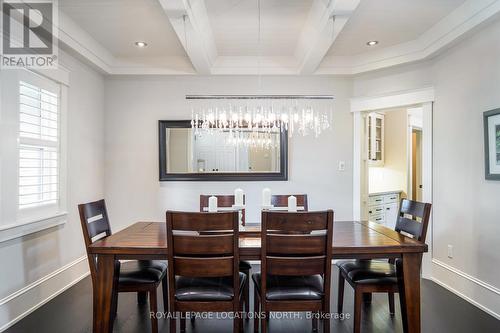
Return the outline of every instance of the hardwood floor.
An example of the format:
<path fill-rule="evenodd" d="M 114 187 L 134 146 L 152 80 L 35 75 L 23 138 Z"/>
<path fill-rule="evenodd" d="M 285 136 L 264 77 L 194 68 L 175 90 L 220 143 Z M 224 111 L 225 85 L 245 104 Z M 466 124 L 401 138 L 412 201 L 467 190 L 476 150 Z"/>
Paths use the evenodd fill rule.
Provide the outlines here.
<path fill-rule="evenodd" d="M 460 333 L 479 332 L 483 333 L 500 332 L 500 322 L 474 306 L 429 280 L 422 280 L 422 302 L 423 332 L 428 333 Z M 91 332 L 92 322 L 92 305 L 91 282 L 90 278 L 86 278 L 80 282 L 40 308 L 7 330 L 6 333 L 54 333 L 78 333 Z M 364 305 L 362 317 L 362 331 L 386 333 L 393 332 L 402 332 L 399 305 L 399 301 L 396 295 L 396 316 L 391 318 L 388 311 L 387 296 L 383 294 L 374 294 L 372 303 Z M 119 297 L 118 315 L 114 325 L 114 332 L 127 333 L 137 333 L 150 332 L 149 308 L 148 304 L 138 305 L 135 294 L 122 293 Z M 311 331 L 311 323 L 308 319 L 278 319 L 270 320 L 269 333 L 302 333 Z M 204 320 L 200 319 L 195 321 L 194 327 L 187 323 L 187 332 L 219 333 L 232 331 L 232 320 Z M 331 320 L 332 332 L 347 333 L 352 332 L 352 319 L 341 320 Z M 353 306 L 353 299 L 352 288 L 346 285 L 344 311 L 352 314 Z M 334 267 L 332 286 L 332 309 L 336 309 L 337 271 Z M 159 319 L 159 332 L 168 333 L 168 320 Z M 245 332 L 253 332 L 252 319 L 245 323 Z M 158 299 L 161 299 L 161 290 L 158 290 Z M 160 300 L 159 309 L 164 309 Z M 249 295 L 253 295 L 252 289 Z"/>

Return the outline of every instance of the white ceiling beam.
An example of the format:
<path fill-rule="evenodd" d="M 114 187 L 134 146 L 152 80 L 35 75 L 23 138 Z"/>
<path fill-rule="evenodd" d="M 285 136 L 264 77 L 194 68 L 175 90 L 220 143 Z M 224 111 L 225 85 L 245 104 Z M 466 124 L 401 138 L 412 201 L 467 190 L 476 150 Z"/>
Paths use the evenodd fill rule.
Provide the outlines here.
<path fill-rule="evenodd" d="M 331 0 L 327 2 L 324 0 L 315 0 L 312 6 L 296 47 L 295 54 L 299 64 L 298 72 L 301 74 L 313 74 L 318 67 L 337 37 L 360 2 L 359 0 Z"/>
<path fill-rule="evenodd" d="M 194 67 L 198 74 L 211 74 L 211 70 L 217 56 L 217 51 L 208 16 L 204 0 L 159 0 L 169 20 Z"/>

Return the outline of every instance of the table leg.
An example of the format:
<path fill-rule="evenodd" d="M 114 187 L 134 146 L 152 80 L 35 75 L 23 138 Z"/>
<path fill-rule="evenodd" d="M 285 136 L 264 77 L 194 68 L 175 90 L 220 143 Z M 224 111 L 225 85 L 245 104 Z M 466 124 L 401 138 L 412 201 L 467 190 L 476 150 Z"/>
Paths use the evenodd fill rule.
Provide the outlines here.
<path fill-rule="evenodd" d="M 404 332 L 411 333 L 421 333 L 421 308 L 420 291 L 421 267 L 422 253 L 403 253 L 402 263 L 398 263 L 398 274 L 400 294 L 400 299 Z"/>
<path fill-rule="evenodd" d="M 115 272 L 114 265 L 115 259 L 114 255 L 101 255 L 103 254 L 97 256 L 97 267 L 96 286 L 94 286 L 94 297 L 93 304 L 94 308 L 93 313 L 93 333 L 108 333 L 112 332 L 113 323 L 111 319 L 112 304 L 113 302 Z"/>

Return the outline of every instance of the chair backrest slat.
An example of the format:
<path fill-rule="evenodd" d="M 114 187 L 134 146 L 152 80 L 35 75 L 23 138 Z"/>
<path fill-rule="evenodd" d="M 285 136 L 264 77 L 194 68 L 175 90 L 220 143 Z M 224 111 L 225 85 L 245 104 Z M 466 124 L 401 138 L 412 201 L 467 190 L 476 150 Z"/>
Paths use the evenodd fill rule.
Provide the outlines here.
<path fill-rule="evenodd" d="M 231 255 L 233 252 L 233 235 L 229 234 L 196 235 L 198 236 L 188 235 L 177 235 L 173 234 L 173 244 L 176 254 L 181 255 Z"/>
<path fill-rule="evenodd" d="M 270 217 L 267 221 L 266 227 L 268 230 L 298 232 L 311 232 L 315 230 L 326 230 L 328 226 L 328 221 L 326 218 L 328 212 L 296 212 L 294 213 L 273 211 L 271 215 L 266 215 Z"/>
<path fill-rule="evenodd" d="M 190 277 L 218 277 L 233 276 L 233 266 L 234 258 L 233 256 L 225 257 L 199 257 L 195 258 L 191 257 L 185 257 L 175 256 L 173 260 L 175 273 L 176 275 Z"/>
<path fill-rule="evenodd" d="M 307 194 L 289 194 L 287 195 L 272 195 L 271 198 L 271 204 L 275 207 L 287 207 L 288 205 L 288 197 L 294 195 L 297 199 L 297 206 L 302 207 L 304 207 L 304 211 L 308 211 L 308 201 Z"/>
<path fill-rule="evenodd" d="M 401 199 L 400 210 L 395 229 L 397 231 L 412 235 L 415 239 L 425 243 L 428 224 L 432 205 L 429 203 L 423 203 L 405 199 Z"/>
<path fill-rule="evenodd" d="M 210 213 L 202 212 L 198 213 L 190 212 L 171 212 L 171 230 L 188 231 L 222 231 L 226 230 L 233 231 L 233 223 L 232 219 L 233 213 L 237 216 L 237 212 L 223 212 Z"/>
<path fill-rule="evenodd" d="M 325 266 L 326 256 L 322 256 L 317 256 L 313 257 L 309 256 L 305 257 L 279 257 L 269 256 L 266 258 L 267 268 L 267 274 L 272 275 L 301 276 L 306 275 L 325 274 Z"/>
<path fill-rule="evenodd" d="M 290 253 L 299 253 L 307 255 L 316 255 L 324 253 L 324 250 L 326 246 L 326 238 L 324 234 L 316 235 L 303 235 L 271 234 L 267 234 L 267 253 L 270 255 L 287 255 Z"/>

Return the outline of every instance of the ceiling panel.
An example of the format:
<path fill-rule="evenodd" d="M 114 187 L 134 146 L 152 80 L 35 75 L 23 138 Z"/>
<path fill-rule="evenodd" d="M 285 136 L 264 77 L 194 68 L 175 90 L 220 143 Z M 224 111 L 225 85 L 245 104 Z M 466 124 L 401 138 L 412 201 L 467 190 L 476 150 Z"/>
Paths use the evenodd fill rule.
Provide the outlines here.
<path fill-rule="evenodd" d="M 209 18 L 219 55 L 226 56 L 256 56 L 260 54 L 266 56 L 290 56 L 294 54 L 298 39 L 312 4 L 312 0 L 261 0 L 261 45 L 259 49 L 258 35 L 259 20 L 258 9 L 258 0 L 205 0 Z"/>
<path fill-rule="evenodd" d="M 391 46 L 416 39 L 463 3 L 465 0 L 361 0 L 360 4 L 330 49 L 327 55 L 346 56 L 354 55 L 380 48 Z M 376 47 L 367 47 L 366 41 L 376 40 L 380 42 Z"/>
<path fill-rule="evenodd" d="M 176 35 L 158 0 L 59 0 L 59 8 L 88 33 L 115 56 L 120 57 L 133 57 L 142 56 L 146 57 L 167 56 L 186 56 L 185 52 Z M 144 41 L 148 42 L 148 47 L 140 49 L 133 45 L 135 41 Z"/>

